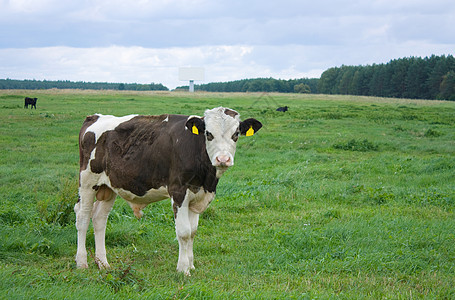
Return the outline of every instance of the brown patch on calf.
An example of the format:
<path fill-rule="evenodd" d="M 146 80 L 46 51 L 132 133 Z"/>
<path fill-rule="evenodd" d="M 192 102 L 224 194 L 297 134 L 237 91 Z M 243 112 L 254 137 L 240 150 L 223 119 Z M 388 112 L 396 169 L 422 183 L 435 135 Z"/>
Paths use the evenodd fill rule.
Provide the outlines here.
<path fill-rule="evenodd" d="M 86 118 L 83 124 L 79 134 L 79 141 L 80 163 L 80 171 L 86 170 L 90 157 L 91 153 L 95 147 L 95 134 L 92 132 L 86 132 L 87 128 L 94 124 L 98 120 L 99 116 L 95 115 L 91 115 Z"/>
<path fill-rule="evenodd" d="M 106 170 L 105 165 L 105 150 L 106 152 L 105 146 L 106 138 L 108 134 L 108 132 L 104 132 L 98 139 L 96 146 L 95 158 L 91 160 L 90 164 L 90 168 L 93 173 L 99 174 Z"/>
<path fill-rule="evenodd" d="M 178 208 L 181 206 L 176 205 L 178 204 L 174 202 L 173 204 L 173 208 L 174 218 L 175 219 L 177 218 Z"/>
<path fill-rule="evenodd" d="M 238 112 L 228 109 L 225 109 L 224 113 L 227 115 L 233 117 L 231 118 L 235 118 L 235 116 L 239 115 Z"/>
<path fill-rule="evenodd" d="M 90 159 L 91 152 L 94 150 L 95 146 L 95 134 L 92 132 L 87 132 L 84 136 L 80 141 L 80 145 L 79 149 L 80 153 L 80 171 L 87 169 L 87 166 Z"/>
<path fill-rule="evenodd" d="M 169 124 L 175 116 L 162 115 L 160 116 L 138 116 L 131 119 L 118 125 L 114 130 L 105 132 L 101 135 L 97 142 L 95 158 L 90 163 L 91 171 L 98 174 L 105 171 L 109 178 L 113 187 L 120 188 L 127 190 L 138 196 L 143 196 L 150 188 L 158 189 L 163 186 L 168 185 L 167 180 L 169 173 L 169 167 L 168 163 L 171 159 L 171 148 L 172 142 L 169 136 Z M 187 117 L 181 116 L 182 121 Z"/>

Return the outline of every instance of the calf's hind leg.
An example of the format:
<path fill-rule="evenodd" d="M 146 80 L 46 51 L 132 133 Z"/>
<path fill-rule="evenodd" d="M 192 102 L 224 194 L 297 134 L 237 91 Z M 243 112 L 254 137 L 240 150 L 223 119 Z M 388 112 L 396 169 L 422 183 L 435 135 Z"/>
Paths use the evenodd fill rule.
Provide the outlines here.
<path fill-rule="evenodd" d="M 92 219 L 94 231 L 95 239 L 95 260 L 99 267 L 101 269 L 110 267 L 107 261 L 105 245 L 105 234 L 108 216 L 113 206 L 115 201 L 116 195 L 108 186 L 102 185 L 97 192 L 96 196 L 97 200 L 94 205 L 93 210 Z"/>
<path fill-rule="evenodd" d="M 90 188 L 85 188 L 81 186 L 79 189 L 79 200 L 74 209 L 76 216 L 77 243 L 76 263 L 78 268 L 88 268 L 87 260 L 86 241 L 86 236 L 89 225 L 93 207 L 93 201 L 95 197 L 95 191 Z"/>

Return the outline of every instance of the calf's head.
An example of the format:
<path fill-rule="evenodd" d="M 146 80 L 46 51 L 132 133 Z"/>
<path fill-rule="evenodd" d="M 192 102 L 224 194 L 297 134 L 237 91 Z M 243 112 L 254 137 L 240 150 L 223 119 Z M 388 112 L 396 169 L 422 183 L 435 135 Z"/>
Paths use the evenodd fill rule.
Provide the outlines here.
<path fill-rule="evenodd" d="M 257 132 L 262 126 L 260 122 L 252 118 L 240 122 L 239 113 L 230 109 L 222 107 L 218 107 L 210 110 L 206 110 L 203 118 L 194 116 L 190 116 L 185 126 L 194 134 L 205 134 L 207 153 L 213 166 L 217 167 L 217 169 L 226 169 L 234 164 L 234 157 L 236 149 L 236 143 L 240 135 L 250 136 Z"/>

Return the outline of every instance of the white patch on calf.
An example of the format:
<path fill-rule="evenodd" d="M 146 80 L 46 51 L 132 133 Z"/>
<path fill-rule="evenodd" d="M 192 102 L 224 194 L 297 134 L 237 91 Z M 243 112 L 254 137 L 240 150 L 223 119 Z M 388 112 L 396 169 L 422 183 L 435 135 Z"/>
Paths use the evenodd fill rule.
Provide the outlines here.
<path fill-rule="evenodd" d="M 114 130 L 118 125 L 124 122 L 126 122 L 139 115 L 131 115 L 120 117 L 109 115 L 95 114 L 99 117 L 97 121 L 87 128 L 84 134 L 87 132 L 93 132 L 95 135 L 95 143 L 96 143 L 101 135 L 105 132 L 110 130 Z"/>
<path fill-rule="evenodd" d="M 190 201 L 189 206 L 190 210 L 194 212 L 195 213 L 200 214 L 204 212 L 207 208 L 215 196 L 215 192 L 207 192 L 201 187 L 199 191 L 195 194 L 194 193 L 194 198 Z"/>
<path fill-rule="evenodd" d="M 113 188 L 114 191 L 124 199 L 133 204 L 148 204 L 166 199 L 170 197 L 168 193 L 167 187 L 164 186 L 157 189 L 152 189 L 148 190 L 144 196 L 140 196 L 136 195 L 129 191 L 119 188 Z"/>
<path fill-rule="evenodd" d="M 88 188 L 92 189 L 95 185 L 107 184 L 105 185 L 109 186 L 111 185 L 105 183 L 105 182 L 100 183 L 100 179 L 102 174 L 107 178 L 106 174 L 104 172 L 101 174 L 92 173 L 90 169 L 90 165 L 88 165 L 87 169 L 84 170 L 80 172 L 80 184 L 81 184 L 80 188 Z"/>

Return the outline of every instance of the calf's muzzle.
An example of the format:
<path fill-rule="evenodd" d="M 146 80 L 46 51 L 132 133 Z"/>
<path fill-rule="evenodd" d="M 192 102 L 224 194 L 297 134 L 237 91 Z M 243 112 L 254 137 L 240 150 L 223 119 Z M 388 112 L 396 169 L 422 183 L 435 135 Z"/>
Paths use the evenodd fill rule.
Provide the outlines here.
<path fill-rule="evenodd" d="M 216 157 L 216 165 L 214 166 L 225 167 L 229 167 L 233 165 L 233 163 L 231 157 L 228 155 L 220 155 Z"/>

